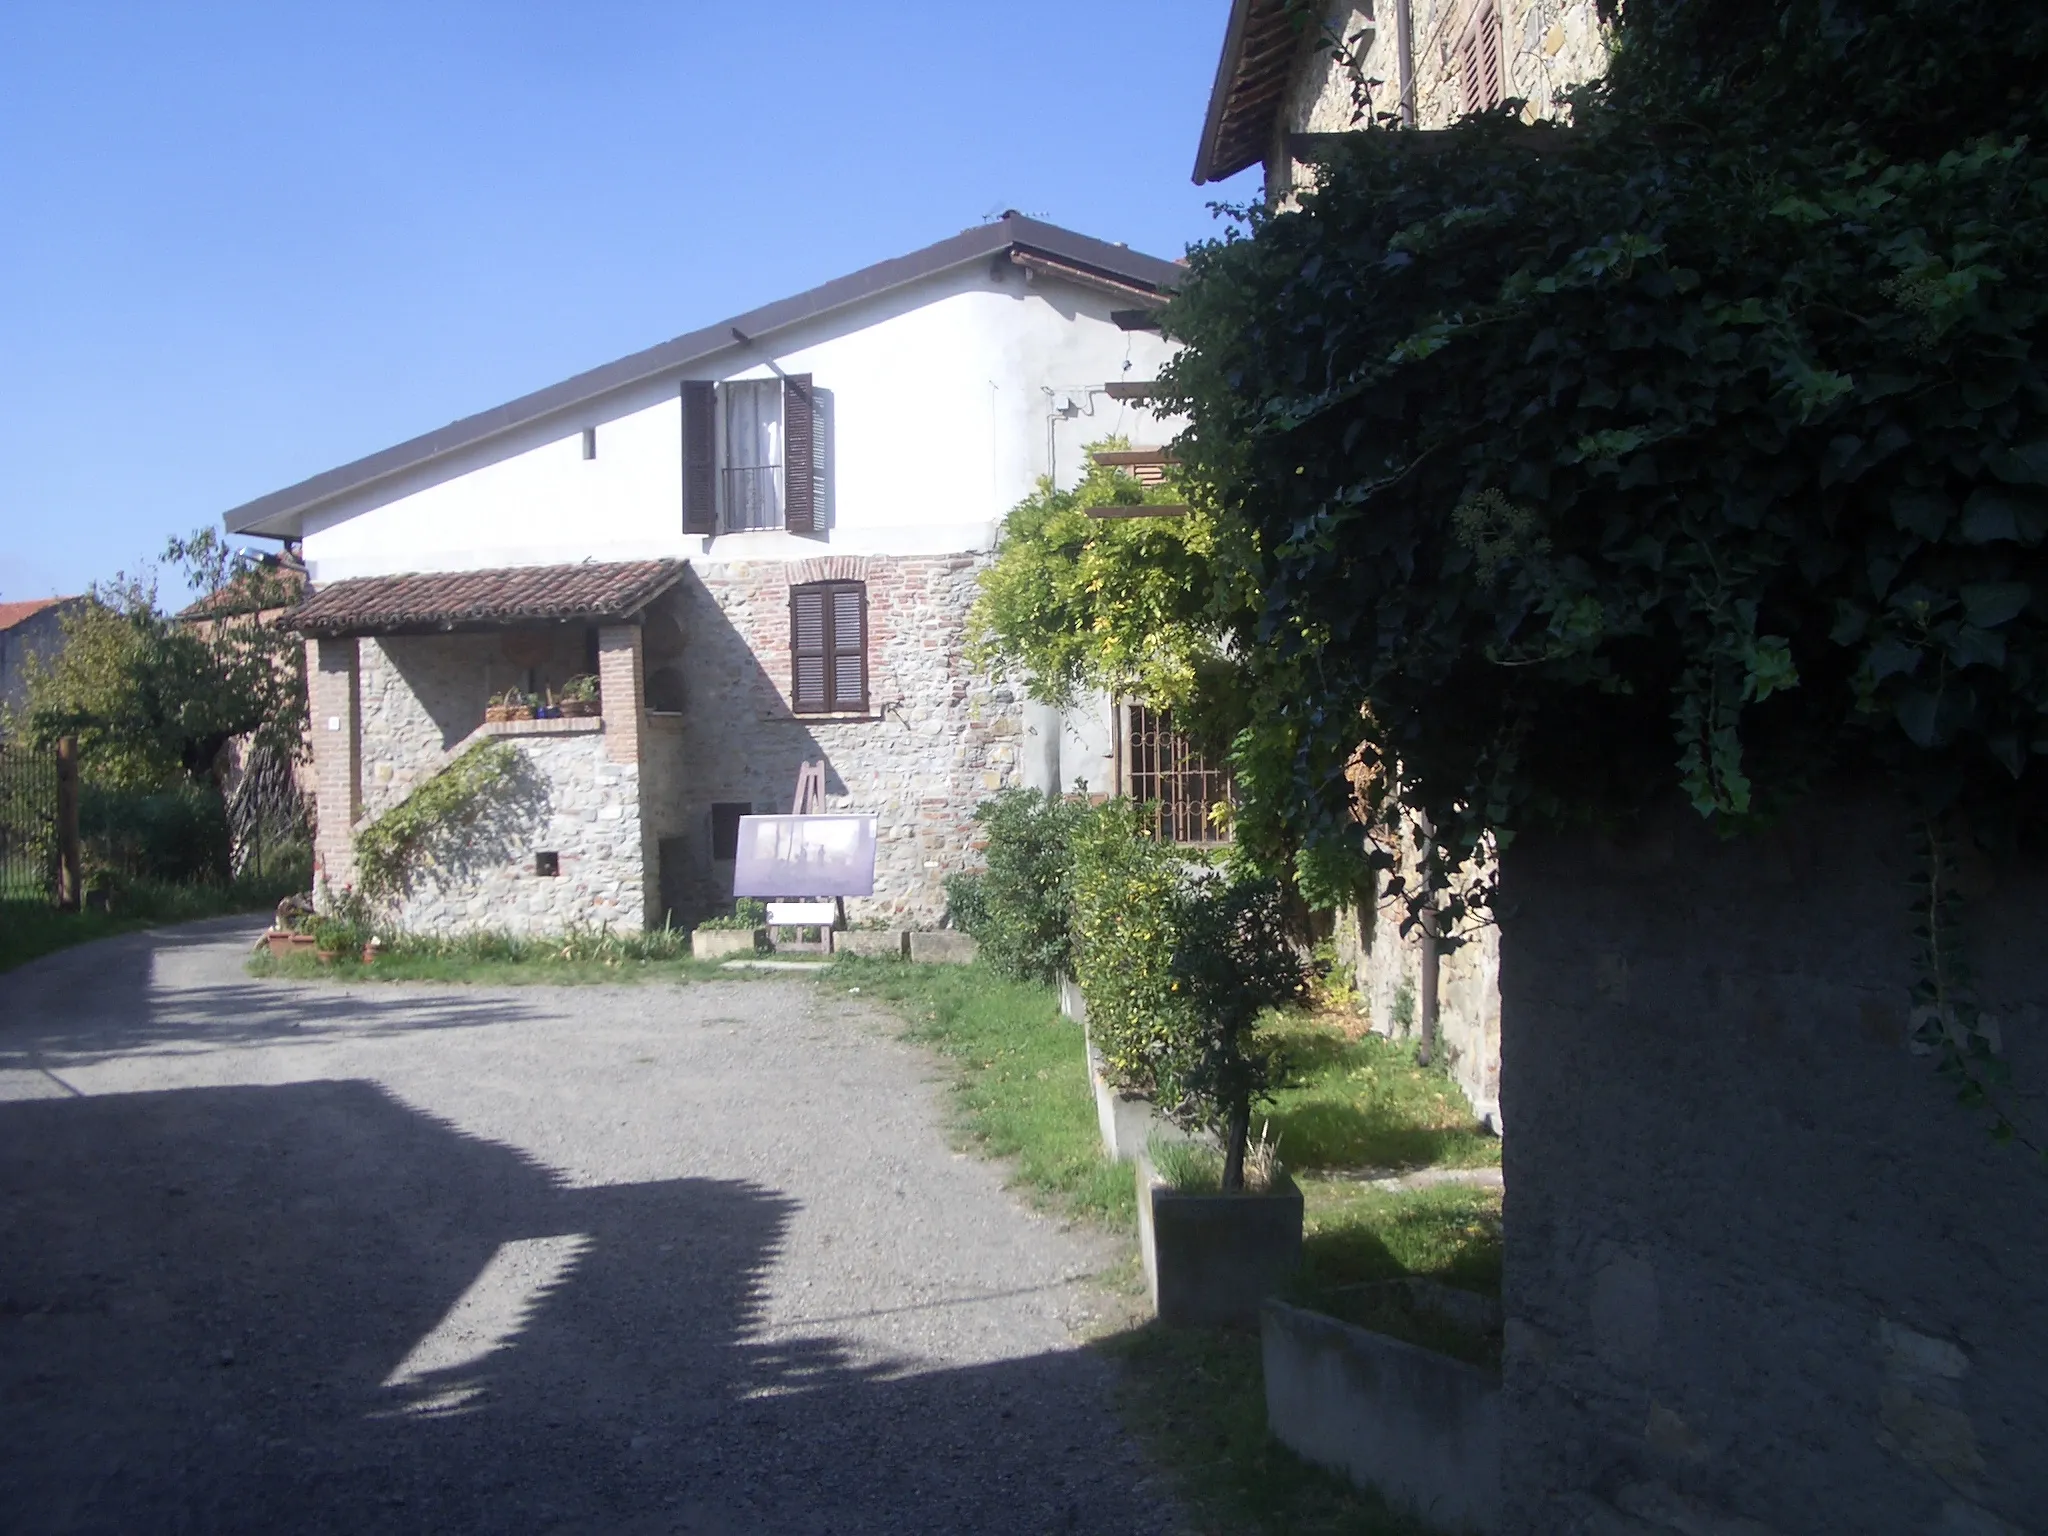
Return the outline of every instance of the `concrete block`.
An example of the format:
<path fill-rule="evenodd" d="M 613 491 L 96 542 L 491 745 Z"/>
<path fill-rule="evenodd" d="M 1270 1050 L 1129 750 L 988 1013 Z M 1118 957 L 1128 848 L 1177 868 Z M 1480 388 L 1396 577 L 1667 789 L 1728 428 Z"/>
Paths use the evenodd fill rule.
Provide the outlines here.
<path fill-rule="evenodd" d="M 1062 974 L 1059 978 L 1058 986 L 1060 1007 L 1063 1015 L 1071 1021 L 1082 1024 L 1085 1028 L 1087 1021 L 1087 1010 L 1085 998 L 1078 984 L 1072 977 Z"/>
<path fill-rule="evenodd" d="M 1446 1531 L 1492 1533 L 1501 1525 L 1501 1425 L 1499 1380 L 1478 1367 L 1303 1309 L 1269 1299 L 1261 1313 L 1263 1369 L 1270 1432 L 1296 1453 L 1342 1474 L 1360 1487 L 1375 1489 L 1391 1503 Z"/>
<path fill-rule="evenodd" d="M 908 934 L 905 930 L 849 930 L 836 935 L 836 948 L 838 952 L 863 957 L 900 959 L 905 958 Z"/>
<path fill-rule="evenodd" d="M 1276 1292 L 1301 1265 L 1303 1201 L 1292 1181 L 1268 1194 L 1186 1194 L 1160 1185 L 1148 1159 L 1140 1155 L 1136 1171 L 1141 1249 L 1152 1308 L 1163 1323 L 1198 1326 L 1258 1326 L 1263 1299 Z"/>
<path fill-rule="evenodd" d="M 712 960 L 740 954 L 751 955 L 764 946 L 766 937 L 766 928 L 720 930 L 699 928 L 691 932 L 692 957 L 698 960 Z"/>
<path fill-rule="evenodd" d="M 1100 1058 L 1090 1045 L 1088 1049 L 1088 1064 L 1105 1154 L 1113 1160 L 1132 1161 L 1143 1157 L 1154 1140 L 1183 1141 L 1198 1139 L 1159 1113 L 1149 1099 L 1122 1094 L 1109 1083 Z"/>
<path fill-rule="evenodd" d="M 908 936 L 909 956 L 912 961 L 922 963 L 968 964 L 974 960 L 978 952 L 978 942 L 966 934 L 951 930 L 910 932 Z"/>

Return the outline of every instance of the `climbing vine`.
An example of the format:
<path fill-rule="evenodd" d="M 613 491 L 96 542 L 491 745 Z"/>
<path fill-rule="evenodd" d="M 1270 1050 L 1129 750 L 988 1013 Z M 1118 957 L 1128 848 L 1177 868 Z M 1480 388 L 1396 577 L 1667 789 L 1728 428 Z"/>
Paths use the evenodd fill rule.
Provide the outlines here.
<path fill-rule="evenodd" d="M 366 897 L 382 898 L 403 892 L 435 839 L 458 835 L 478 822 L 498 796 L 513 784 L 522 761 L 518 752 L 504 741 L 486 740 L 471 747 L 356 835 L 355 852 L 359 888 Z"/>
<path fill-rule="evenodd" d="M 1728 832 L 1780 815 L 1843 774 L 1880 776 L 1935 817 L 1994 823 L 2026 841 L 2048 830 L 2048 479 L 2048 116 L 2048 13 L 2026 0 L 1633 0 L 1619 17 L 1611 77 L 1572 96 L 1569 125 L 1522 123 L 1516 103 L 1435 134 L 1365 130 L 1326 150 L 1297 208 L 1239 210 L 1239 233 L 1198 248 L 1164 325 L 1186 348 L 1165 372 L 1166 403 L 1192 419 L 1177 447 L 1193 497 L 1215 518 L 1216 589 L 1257 594 L 1226 617 L 1248 717 L 1236 741 L 1240 846 L 1271 859 L 1391 867 L 1393 839 L 1428 827 L 1410 908 L 1456 918 L 1490 894 L 1460 877 L 1523 827 L 1609 821 L 1676 793 Z M 1934 857 L 1918 1029 L 1971 1093 L 1995 1091 L 1990 1039 L 1971 1022 Z"/>

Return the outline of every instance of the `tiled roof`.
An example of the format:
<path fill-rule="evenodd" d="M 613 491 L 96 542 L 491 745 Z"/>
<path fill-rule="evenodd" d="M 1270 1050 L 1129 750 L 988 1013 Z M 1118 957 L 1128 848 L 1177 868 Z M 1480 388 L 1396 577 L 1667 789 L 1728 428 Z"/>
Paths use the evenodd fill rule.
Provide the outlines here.
<path fill-rule="evenodd" d="M 686 567 L 681 560 L 652 561 L 410 574 L 347 580 L 322 587 L 281 621 L 288 627 L 315 636 L 434 631 L 528 623 L 618 619 L 631 616 L 679 579 Z"/>
<path fill-rule="evenodd" d="M 0 631 L 10 629 L 51 608 L 79 601 L 77 597 L 53 597 L 42 599 L 0 603 Z"/>
<path fill-rule="evenodd" d="M 189 622 L 290 607 L 304 591 L 306 573 L 296 566 L 280 564 L 270 556 L 255 570 L 244 569 L 236 572 L 221 589 L 190 604 L 177 615 L 178 620 Z"/>

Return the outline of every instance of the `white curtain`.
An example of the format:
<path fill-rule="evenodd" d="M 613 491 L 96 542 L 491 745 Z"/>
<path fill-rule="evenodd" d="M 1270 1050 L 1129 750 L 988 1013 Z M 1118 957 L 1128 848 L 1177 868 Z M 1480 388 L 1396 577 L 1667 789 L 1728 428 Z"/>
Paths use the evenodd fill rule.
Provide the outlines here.
<path fill-rule="evenodd" d="M 782 384 L 779 380 L 733 382 L 724 386 L 724 483 L 727 527 L 738 529 L 773 528 L 783 526 L 782 478 L 783 454 Z"/>

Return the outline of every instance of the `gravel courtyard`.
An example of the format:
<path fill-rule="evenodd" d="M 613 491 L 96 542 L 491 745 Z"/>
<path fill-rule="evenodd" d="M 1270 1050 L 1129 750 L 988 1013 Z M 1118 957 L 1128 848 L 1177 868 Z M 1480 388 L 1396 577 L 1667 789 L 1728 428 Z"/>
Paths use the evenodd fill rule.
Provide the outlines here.
<path fill-rule="evenodd" d="M 935 1069 L 845 988 L 807 978 L 614 988 L 323 987 L 250 980 L 241 965 L 260 922 L 229 920 L 116 939 L 54 955 L 0 978 L 0 1503 L 10 1532 L 1159 1532 L 1177 1523 L 1109 1409 L 1110 1367 L 1073 1344 L 1109 1247 L 1030 1213 L 1002 1191 L 999 1170 L 948 1150 Z"/>

